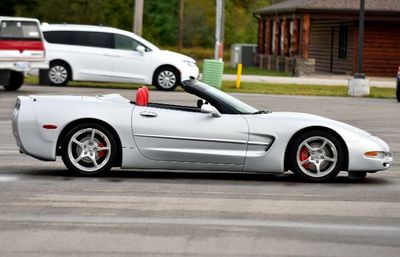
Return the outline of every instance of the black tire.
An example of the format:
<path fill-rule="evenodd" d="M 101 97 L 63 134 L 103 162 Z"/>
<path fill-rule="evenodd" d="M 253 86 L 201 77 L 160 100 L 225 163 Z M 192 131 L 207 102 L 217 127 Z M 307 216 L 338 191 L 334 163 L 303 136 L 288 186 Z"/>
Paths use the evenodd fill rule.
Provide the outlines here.
<path fill-rule="evenodd" d="M 367 175 L 367 172 L 349 172 L 348 177 L 351 180 L 356 181 L 360 181 L 365 179 Z"/>
<path fill-rule="evenodd" d="M 158 90 L 167 91 L 173 91 L 180 83 L 180 75 L 178 70 L 172 67 L 168 66 L 164 66 L 159 68 L 154 72 L 153 79 L 153 84 Z"/>
<path fill-rule="evenodd" d="M 294 142 L 290 151 L 289 160 L 290 160 L 291 168 L 295 175 L 307 181 L 322 182 L 326 182 L 334 179 L 341 170 L 343 166 L 345 156 L 342 145 L 338 139 L 330 133 L 316 130 L 314 131 L 307 132 L 299 136 Z M 324 141 L 325 143 L 323 148 Z"/>
<path fill-rule="evenodd" d="M 94 123 L 84 123 L 76 126 L 68 132 L 61 144 L 62 158 L 65 165 L 68 169 L 84 176 L 97 176 L 107 174 L 113 166 L 114 162 L 117 158 L 118 153 L 117 144 L 113 134 L 109 129 L 104 126 Z M 100 147 L 108 147 L 110 150 L 100 150 Z M 93 140 L 91 140 L 92 131 L 95 131 Z M 81 146 L 74 142 L 80 142 Z M 97 162 L 98 167 L 94 166 Z"/>
<path fill-rule="evenodd" d="M 72 79 L 72 73 L 71 69 L 67 63 L 60 61 L 55 61 L 50 63 L 50 66 L 47 74 L 50 85 L 61 86 L 66 86 L 68 82 Z"/>
<path fill-rule="evenodd" d="M 396 94 L 397 101 L 400 102 L 400 78 L 397 78 L 397 81 Z"/>
<path fill-rule="evenodd" d="M 49 80 L 49 69 L 40 69 L 39 72 L 39 85 L 49 85 L 51 84 Z"/>
<path fill-rule="evenodd" d="M 8 84 L 4 85 L 3 86 L 6 91 L 15 91 L 19 89 L 23 84 L 24 80 L 24 74 L 21 72 L 14 71 L 10 71 L 9 76 L 9 80 Z"/>

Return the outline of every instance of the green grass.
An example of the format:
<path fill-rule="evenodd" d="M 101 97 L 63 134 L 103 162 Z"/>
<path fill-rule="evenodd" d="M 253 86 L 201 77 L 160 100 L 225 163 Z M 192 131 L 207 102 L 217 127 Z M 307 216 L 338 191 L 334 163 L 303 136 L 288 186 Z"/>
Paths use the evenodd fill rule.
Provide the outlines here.
<path fill-rule="evenodd" d="M 281 72 L 275 71 L 270 71 L 268 70 L 255 67 L 243 67 L 242 70 L 242 75 L 253 75 L 272 76 L 282 76 L 287 77 L 291 75 L 290 73 Z M 237 74 L 237 68 L 232 68 L 228 65 L 225 65 L 224 70 L 224 74 Z"/>
<path fill-rule="evenodd" d="M 348 86 L 328 86 L 308 85 L 286 84 L 276 84 L 254 83 L 241 83 L 240 89 L 236 89 L 235 82 L 230 82 L 224 81 L 223 85 L 222 90 L 226 92 L 245 93 L 269 94 L 288 95 L 299 95 L 322 96 L 348 96 Z M 370 95 L 367 97 L 374 98 L 395 98 L 395 88 L 386 88 L 370 87 Z"/>
<path fill-rule="evenodd" d="M 226 92 L 237 93 L 271 94 L 286 95 L 298 95 L 321 96 L 347 96 L 348 86 L 328 86 L 287 84 L 256 83 L 242 82 L 240 89 L 236 89 L 235 82 L 227 81 L 223 81 L 222 90 Z M 67 86 L 76 87 L 89 87 L 102 88 L 125 89 L 136 89 L 142 86 L 138 84 L 118 83 L 106 83 L 84 82 L 70 82 Z M 367 97 L 374 98 L 395 98 L 396 93 L 394 88 L 386 88 L 370 87 L 370 95 Z M 25 83 L 34 85 L 39 83 L 37 77 L 26 77 Z M 177 90 L 182 90 L 179 86 Z"/>
<path fill-rule="evenodd" d="M 287 77 L 292 75 L 289 73 L 282 72 L 276 71 L 271 71 L 264 69 L 263 69 L 256 67 L 243 67 L 242 70 L 242 75 L 255 75 L 270 76 L 274 76 Z M 224 74 L 237 74 L 237 68 L 232 68 L 229 63 L 225 62 L 224 67 Z M 203 70 L 203 62 L 201 61 L 197 62 L 200 72 L 204 71 Z"/>

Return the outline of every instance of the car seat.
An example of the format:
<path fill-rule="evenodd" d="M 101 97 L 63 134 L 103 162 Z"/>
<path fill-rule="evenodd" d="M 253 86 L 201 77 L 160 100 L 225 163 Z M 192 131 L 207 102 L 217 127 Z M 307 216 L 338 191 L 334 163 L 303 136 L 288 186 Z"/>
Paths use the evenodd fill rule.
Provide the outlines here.
<path fill-rule="evenodd" d="M 136 93 L 136 99 L 135 104 L 139 106 L 147 106 L 149 101 L 149 91 L 147 87 L 141 87 L 143 88 L 139 88 Z"/>

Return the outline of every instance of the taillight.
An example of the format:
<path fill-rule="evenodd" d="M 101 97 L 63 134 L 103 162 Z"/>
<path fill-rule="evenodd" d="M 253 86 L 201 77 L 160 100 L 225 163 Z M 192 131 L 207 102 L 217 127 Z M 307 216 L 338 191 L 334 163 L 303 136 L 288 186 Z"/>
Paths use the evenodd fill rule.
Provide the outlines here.
<path fill-rule="evenodd" d="M 399 65 L 397 76 L 400 78 L 400 67 Z"/>
<path fill-rule="evenodd" d="M 13 110 L 13 114 L 12 114 L 15 119 L 17 116 L 18 116 L 21 104 L 21 103 L 20 99 L 17 99 L 15 106 Z"/>

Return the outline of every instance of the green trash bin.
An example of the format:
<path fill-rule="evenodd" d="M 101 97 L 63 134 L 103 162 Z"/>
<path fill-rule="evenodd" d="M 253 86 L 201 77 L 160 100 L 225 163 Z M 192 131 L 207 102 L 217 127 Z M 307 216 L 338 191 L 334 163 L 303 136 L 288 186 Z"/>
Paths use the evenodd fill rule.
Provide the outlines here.
<path fill-rule="evenodd" d="M 206 59 L 205 61 L 204 59 L 203 70 L 202 81 L 207 84 L 220 89 L 222 85 L 222 80 L 224 65 L 225 64 L 221 61 L 210 59 Z"/>

